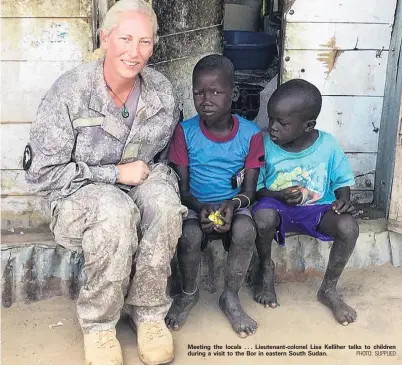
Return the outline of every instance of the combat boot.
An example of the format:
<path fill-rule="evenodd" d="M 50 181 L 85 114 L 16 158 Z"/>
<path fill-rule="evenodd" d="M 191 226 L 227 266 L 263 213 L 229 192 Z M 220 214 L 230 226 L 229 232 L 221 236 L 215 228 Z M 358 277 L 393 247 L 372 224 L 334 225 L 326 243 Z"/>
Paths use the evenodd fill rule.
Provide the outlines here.
<path fill-rule="evenodd" d="M 89 333 L 84 333 L 85 362 L 86 365 L 97 365 L 95 364 L 104 365 L 122 365 L 123 363 L 122 353 L 120 344 L 116 337 L 116 329 L 111 329 L 105 331 Z"/>
<path fill-rule="evenodd" d="M 137 324 L 137 341 L 138 353 L 140 358 L 144 364 L 164 364 L 172 361 L 174 357 L 173 338 L 164 321 L 163 320 L 158 322 L 146 322 Z"/>

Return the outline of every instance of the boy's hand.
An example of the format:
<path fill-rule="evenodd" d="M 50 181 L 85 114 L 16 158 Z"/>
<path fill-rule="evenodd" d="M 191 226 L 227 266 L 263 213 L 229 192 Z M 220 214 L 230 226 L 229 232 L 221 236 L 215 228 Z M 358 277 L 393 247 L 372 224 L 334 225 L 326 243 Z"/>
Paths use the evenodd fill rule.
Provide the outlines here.
<path fill-rule="evenodd" d="M 213 211 L 212 207 L 209 205 L 203 205 L 201 208 L 199 215 L 199 219 L 201 228 L 203 232 L 207 233 L 211 233 L 214 229 L 214 225 L 213 223 L 208 217 Z"/>
<path fill-rule="evenodd" d="M 234 211 L 238 204 L 236 201 L 230 200 L 228 200 L 223 202 L 219 208 L 219 212 L 220 212 L 222 217 L 221 218 L 224 223 L 223 225 L 216 225 L 214 226 L 214 230 L 219 233 L 224 233 L 229 231 L 230 230 Z"/>
<path fill-rule="evenodd" d="M 335 213 L 339 215 L 344 214 L 349 214 L 353 216 L 357 214 L 357 212 L 356 208 L 352 205 L 350 201 L 346 200 L 337 200 L 332 203 L 332 209 Z"/>
<path fill-rule="evenodd" d="M 303 199 L 302 187 L 300 186 L 292 186 L 277 192 L 278 196 L 276 197 L 283 202 L 289 205 L 297 205 L 301 203 Z"/>

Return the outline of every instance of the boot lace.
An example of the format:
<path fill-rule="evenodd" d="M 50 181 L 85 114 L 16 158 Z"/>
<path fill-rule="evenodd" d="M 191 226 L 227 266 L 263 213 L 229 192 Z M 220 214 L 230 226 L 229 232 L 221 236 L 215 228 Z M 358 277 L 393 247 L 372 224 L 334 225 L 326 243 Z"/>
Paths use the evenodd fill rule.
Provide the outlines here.
<path fill-rule="evenodd" d="M 100 332 L 98 340 L 95 342 L 97 343 L 99 347 L 104 348 L 108 347 L 111 348 L 116 347 L 116 338 L 113 332 L 114 331 L 102 331 L 104 332 Z"/>

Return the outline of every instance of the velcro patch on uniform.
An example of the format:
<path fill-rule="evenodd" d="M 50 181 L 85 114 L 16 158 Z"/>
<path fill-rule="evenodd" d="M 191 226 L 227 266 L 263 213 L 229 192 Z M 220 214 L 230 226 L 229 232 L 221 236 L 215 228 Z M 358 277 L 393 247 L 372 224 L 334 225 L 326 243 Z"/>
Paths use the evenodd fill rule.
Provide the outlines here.
<path fill-rule="evenodd" d="M 104 119 L 104 117 L 97 117 L 93 118 L 79 118 L 73 121 L 72 120 L 72 124 L 73 128 L 82 127 L 101 126 Z"/>
<path fill-rule="evenodd" d="M 23 164 L 23 168 L 25 171 L 29 170 L 30 167 L 32 163 L 33 156 L 31 146 L 28 144 L 27 144 L 24 150 L 23 157 L 23 161 L 22 159 Z"/>
<path fill-rule="evenodd" d="M 122 160 L 137 158 L 139 154 L 139 152 L 141 145 L 140 143 L 128 143 L 123 153 L 123 157 Z"/>

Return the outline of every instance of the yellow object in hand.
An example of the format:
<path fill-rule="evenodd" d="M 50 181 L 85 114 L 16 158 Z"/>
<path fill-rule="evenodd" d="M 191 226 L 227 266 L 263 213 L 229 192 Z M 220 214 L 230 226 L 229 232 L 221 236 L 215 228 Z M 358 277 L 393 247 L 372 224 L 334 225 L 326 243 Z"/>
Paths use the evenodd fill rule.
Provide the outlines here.
<path fill-rule="evenodd" d="M 214 223 L 214 225 L 220 226 L 224 225 L 224 223 L 222 219 L 222 215 L 221 215 L 220 211 L 216 211 L 212 213 L 208 216 L 208 219 Z"/>

